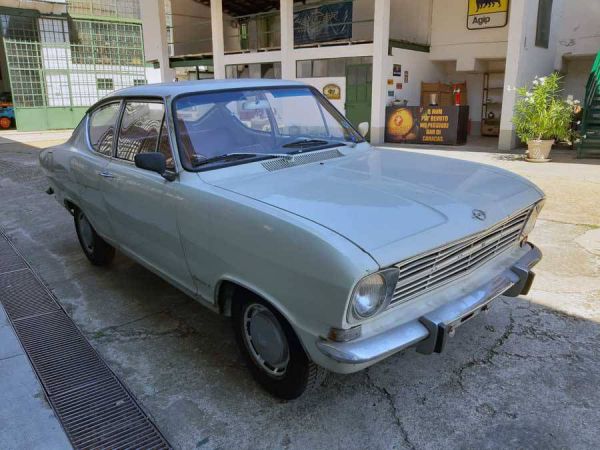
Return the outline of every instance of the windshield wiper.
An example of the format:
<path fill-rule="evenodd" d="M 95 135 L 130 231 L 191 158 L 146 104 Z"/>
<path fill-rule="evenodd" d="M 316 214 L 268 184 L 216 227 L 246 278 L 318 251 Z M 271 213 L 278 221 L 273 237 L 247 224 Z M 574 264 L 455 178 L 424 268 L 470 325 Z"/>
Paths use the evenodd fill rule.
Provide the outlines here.
<path fill-rule="evenodd" d="M 243 159 L 255 157 L 263 157 L 274 158 L 279 157 L 288 159 L 294 156 L 286 153 L 257 153 L 233 152 L 209 158 L 205 158 L 200 155 L 194 155 L 192 158 L 192 165 L 195 167 L 210 164 L 216 162 L 231 160 Z"/>
<path fill-rule="evenodd" d="M 328 144 L 331 142 L 326 140 L 318 139 L 312 139 L 306 138 L 298 140 L 282 145 L 283 148 L 306 147 L 319 146 Z"/>
<path fill-rule="evenodd" d="M 357 144 L 354 142 L 332 141 L 331 140 L 315 139 L 305 138 L 282 145 L 283 148 L 302 148 L 321 147 L 325 145 L 336 146 L 346 146 L 353 147 Z"/>

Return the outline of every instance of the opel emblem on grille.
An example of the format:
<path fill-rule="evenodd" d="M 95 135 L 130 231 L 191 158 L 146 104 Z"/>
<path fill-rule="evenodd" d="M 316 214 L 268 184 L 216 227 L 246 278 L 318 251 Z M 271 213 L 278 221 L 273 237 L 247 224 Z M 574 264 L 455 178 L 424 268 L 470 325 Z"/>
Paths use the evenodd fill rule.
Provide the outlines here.
<path fill-rule="evenodd" d="M 483 221 L 486 219 L 486 214 L 483 210 L 477 209 L 473 209 L 472 212 L 472 216 L 473 218 L 478 220 Z"/>

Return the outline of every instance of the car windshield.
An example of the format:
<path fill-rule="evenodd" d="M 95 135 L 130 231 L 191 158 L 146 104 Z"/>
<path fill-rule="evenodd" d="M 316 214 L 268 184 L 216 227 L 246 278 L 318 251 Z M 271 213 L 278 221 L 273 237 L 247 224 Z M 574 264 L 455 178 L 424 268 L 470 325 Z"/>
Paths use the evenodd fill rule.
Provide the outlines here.
<path fill-rule="evenodd" d="M 201 93 L 181 97 L 174 102 L 174 111 L 177 135 L 183 163 L 189 169 L 206 168 L 292 154 L 363 141 L 363 139 L 331 104 L 313 92 L 309 87 L 296 87 L 268 88 Z"/>

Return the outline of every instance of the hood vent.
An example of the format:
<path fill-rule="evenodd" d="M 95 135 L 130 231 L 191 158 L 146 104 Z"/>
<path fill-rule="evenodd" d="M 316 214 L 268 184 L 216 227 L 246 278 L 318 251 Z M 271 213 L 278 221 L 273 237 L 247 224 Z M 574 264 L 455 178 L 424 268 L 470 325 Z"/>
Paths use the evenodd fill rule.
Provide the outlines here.
<path fill-rule="evenodd" d="M 326 160 L 336 158 L 343 156 L 343 153 L 336 149 L 321 151 L 299 154 L 293 155 L 293 157 L 287 158 L 279 158 L 267 161 L 262 164 L 265 169 L 269 171 L 274 171 L 297 166 Z"/>

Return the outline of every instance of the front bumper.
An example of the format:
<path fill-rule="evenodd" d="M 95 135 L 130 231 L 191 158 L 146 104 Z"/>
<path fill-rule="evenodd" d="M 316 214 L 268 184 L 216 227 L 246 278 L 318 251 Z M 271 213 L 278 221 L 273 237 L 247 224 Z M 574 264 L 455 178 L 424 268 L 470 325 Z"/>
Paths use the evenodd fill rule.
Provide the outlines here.
<path fill-rule="evenodd" d="M 425 314 L 419 318 L 365 339 L 346 342 L 337 342 L 321 339 L 316 342 L 317 348 L 326 356 L 340 363 L 356 365 L 363 364 L 382 359 L 392 354 L 413 346 L 422 354 L 440 353 L 444 348 L 447 339 L 453 335 L 456 328 L 489 307 L 490 302 L 500 295 L 515 296 L 527 293 L 533 281 L 534 273 L 530 269 L 541 260 L 542 255 L 540 250 L 528 242 L 529 250 L 512 266 L 478 288 Z"/>

